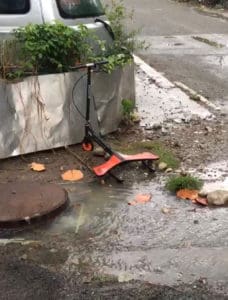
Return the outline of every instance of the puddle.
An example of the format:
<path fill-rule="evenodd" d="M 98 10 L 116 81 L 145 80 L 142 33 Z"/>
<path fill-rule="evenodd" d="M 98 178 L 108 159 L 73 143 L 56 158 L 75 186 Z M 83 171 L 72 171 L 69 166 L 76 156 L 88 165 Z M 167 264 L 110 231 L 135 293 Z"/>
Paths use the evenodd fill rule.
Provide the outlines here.
<path fill-rule="evenodd" d="M 206 62 L 212 65 L 215 65 L 222 68 L 227 68 L 228 66 L 228 55 L 209 55 L 205 57 L 204 56 L 204 60 L 206 60 Z"/>
<path fill-rule="evenodd" d="M 76 263 L 85 264 L 95 267 L 97 271 L 112 275 L 123 276 L 152 282 L 176 284 L 180 281 L 187 282 L 196 280 L 200 277 L 221 278 L 227 277 L 228 261 L 225 257 L 228 247 L 228 227 L 227 208 L 214 209 L 195 205 L 188 201 L 179 200 L 164 191 L 156 180 L 149 180 L 142 183 L 138 183 L 132 186 L 123 185 L 109 186 L 102 186 L 96 183 L 90 184 L 77 183 L 65 186 L 69 192 L 70 202 L 68 209 L 55 219 L 47 223 L 32 228 L 17 235 L 17 237 L 27 240 L 37 240 L 46 245 L 56 243 L 68 251 L 68 257 L 62 268 L 69 268 Z M 134 199 L 135 194 L 152 193 L 152 201 L 143 205 L 129 206 L 128 202 Z M 220 180 L 223 174 L 217 173 L 212 180 Z M 226 167 L 224 162 L 217 168 L 222 170 Z M 208 168 L 208 173 L 216 167 L 211 164 Z M 164 213 L 164 208 L 168 208 L 168 213 Z M 227 184 L 227 177 L 222 177 Z M 222 263 L 220 257 L 224 258 Z"/>

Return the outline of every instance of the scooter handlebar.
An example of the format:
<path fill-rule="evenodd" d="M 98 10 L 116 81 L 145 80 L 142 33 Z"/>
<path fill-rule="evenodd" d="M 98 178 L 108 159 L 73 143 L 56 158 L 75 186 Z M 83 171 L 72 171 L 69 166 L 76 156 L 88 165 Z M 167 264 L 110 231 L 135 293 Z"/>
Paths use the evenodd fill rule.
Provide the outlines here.
<path fill-rule="evenodd" d="M 108 63 L 108 61 L 99 61 L 101 62 L 96 62 L 84 64 L 79 64 L 75 66 L 71 67 L 70 68 L 70 69 L 75 70 L 87 68 L 95 68 L 99 66 L 104 65 Z"/>

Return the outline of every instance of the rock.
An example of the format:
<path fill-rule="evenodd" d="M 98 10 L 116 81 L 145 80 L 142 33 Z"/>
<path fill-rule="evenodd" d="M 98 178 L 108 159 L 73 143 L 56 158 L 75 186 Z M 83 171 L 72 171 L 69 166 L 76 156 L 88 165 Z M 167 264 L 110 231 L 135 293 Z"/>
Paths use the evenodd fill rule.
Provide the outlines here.
<path fill-rule="evenodd" d="M 101 147 L 97 147 L 93 150 L 93 154 L 94 156 L 103 157 L 105 154 L 105 152 L 103 148 Z"/>
<path fill-rule="evenodd" d="M 121 283 L 128 282 L 133 280 L 133 276 L 131 274 L 125 273 L 120 273 L 118 277 L 118 282 Z"/>
<path fill-rule="evenodd" d="M 171 168 L 167 168 L 165 172 L 168 173 L 170 173 L 174 170 Z"/>
<path fill-rule="evenodd" d="M 75 265 L 79 265 L 79 263 L 80 263 L 78 258 L 76 257 L 71 260 L 71 264 Z"/>
<path fill-rule="evenodd" d="M 214 131 L 213 130 L 211 127 L 207 126 L 205 128 L 206 132 L 210 133 Z"/>
<path fill-rule="evenodd" d="M 141 119 L 139 115 L 135 115 L 133 116 L 132 117 L 132 121 L 136 124 L 140 123 Z"/>
<path fill-rule="evenodd" d="M 181 145 L 178 141 L 174 141 L 173 146 L 176 147 L 181 147 Z"/>
<path fill-rule="evenodd" d="M 217 190 L 212 192 L 207 195 L 208 203 L 210 205 L 214 205 L 219 206 L 228 204 L 228 191 L 221 190 Z"/>
<path fill-rule="evenodd" d="M 158 166 L 158 169 L 161 171 L 165 171 L 167 169 L 168 165 L 164 162 L 160 162 Z"/>
<path fill-rule="evenodd" d="M 202 189 L 200 190 L 199 195 L 202 197 L 207 197 L 208 194 L 218 190 L 227 191 L 228 193 L 228 187 L 226 182 L 212 182 L 210 183 L 205 183 Z"/>
<path fill-rule="evenodd" d="M 52 253 L 57 253 L 58 251 L 58 250 L 53 248 L 49 251 Z"/>
<path fill-rule="evenodd" d="M 172 209 L 168 208 L 165 207 L 161 209 L 162 213 L 164 214 L 168 214 L 172 211 L 170 210 Z"/>
<path fill-rule="evenodd" d="M 162 128 L 162 134 L 164 135 L 168 135 L 168 130 L 164 128 Z"/>
<path fill-rule="evenodd" d="M 155 130 L 159 130 L 163 128 L 162 127 L 161 124 L 157 124 L 155 123 L 152 128 Z"/>
<path fill-rule="evenodd" d="M 28 258 L 27 254 L 25 254 L 21 256 L 21 259 L 25 260 L 29 259 Z"/>
<path fill-rule="evenodd" d="M 182 176 L 187 176 L 188 174 L 188 172 L 184 169 L 182 167 L 180 174 Z"/>
<path fill-rule="evenodd" d="M 174 119 L 174 122 L 177 124 L 181 124 L 182 122 L 182 120 L 180 119 Z"/>

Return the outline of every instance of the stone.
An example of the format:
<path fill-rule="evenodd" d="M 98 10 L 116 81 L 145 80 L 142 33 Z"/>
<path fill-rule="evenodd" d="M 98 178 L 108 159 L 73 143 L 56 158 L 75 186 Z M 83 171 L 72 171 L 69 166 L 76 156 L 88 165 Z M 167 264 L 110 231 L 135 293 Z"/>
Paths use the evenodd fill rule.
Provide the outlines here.
<path fill-rule="evenodd" d="M 213 129 L 211 127 L 207 126 L 206 125 L 205 129 L 208 133 L 212 133 L 213 131 Z"/>
<path fill-rule="evenodd" d="M 227 191 L 228 193 L 228 186 L 226 182 L 211 182 L 209 183 L 205 183 L 202 189 L 200 190 L 199 195 L 202 197 L 207 197 L 208 194 L 212 192 L 220 190 L 225 191 Z"/>
<path fill-rule="evenodd" d="M 29 259 L 28 258 L 27 254 L 25 254 L 21 256 L 21 259 L 25 260 Z"/>
<path fill-rule="evenodd" d="M 162 127 L 161 124 L 159 124 L 155 123 L 152 128 L 155 130 L 159 130 L 163 128 Z"/>
<path fill-rule="evenodd" d="M 168 173 L 170 173 L 174 170 L 171 168 L 167 168 L 165 172 Z"/>
<path fill-rule="evenodd" d="M 166 207 L 165 207 L 161 209 L 162 213 L 165 214 L 169 214 L 171 211 L 171 209 Z"/>
<path fill-rule="evenodd" d="M 168 135 L 168 130 L 164 128 L 162 128 L 162 134 L 165 135 L 163 136 Z"/>
<path fill-rule="evenodd" d="M 180 145 L 179 141 L 174 141 L 173 146 L 179 148 L 177 147 L 181 147 L 181 143 Z"/>
<path fill-rule="evenodd" d="M 209 205 L 213 205 L 220 206 L 228 204 L 228 191 L 221 190 L 217 190 L 212 192 L 207 195 L 208 203 Z"/>
<path fill-rule="evenodd" d="M 182 122 L 182 120 L 180 119 L 174 119 L 174 122 L 177 124 L 181 124 Z"/>
<path fill-rule="evenodd" d="M 120 273 L 118 277 L 118 281 L 119 283 L 123 283 L 131 281 L 134 279 L 132 275 L 128 273 Z"/>
<path fill-rule="evenodd" d="M 101 147 L 96 147 L 93 151 L 93 155 L 96 156 L 100 157 L 104 157 L 105 153 L 104 149 Z"/>
<path fill-rule="evenodd" d="M 158 169 L 161 171 L 165 171 L 167 169 L 168 165 L 164 162 L 160 162 L 158 166 Z"/>

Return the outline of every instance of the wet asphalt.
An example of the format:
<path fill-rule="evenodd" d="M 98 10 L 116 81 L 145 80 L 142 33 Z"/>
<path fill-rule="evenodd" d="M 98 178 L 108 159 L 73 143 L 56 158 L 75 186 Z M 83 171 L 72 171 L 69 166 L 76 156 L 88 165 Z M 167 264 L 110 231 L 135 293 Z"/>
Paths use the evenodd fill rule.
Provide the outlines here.
<path fill-rule="evenodd" d="M 175 1 L 165 0 L 145 0 L 141 1 L 133 0 L 124 0 L 124 3 L 129 10 L 134 10 L 134 20 L 128 22 L 129 29 L 141 28 L 141 38 L 151 45 L 147 51 L 139 51 L 138 54 L 149 64 L 157 70 L 163 73 L 166 77 L 172 81 L 180 81 L 203 95 L 213 102 L 222 105 L 224 110 L 228 113 L 228 19 L 213 14 L 209 14 L 196 7 Z M 201 37 L 201 41 L 193 38 Z"/>

